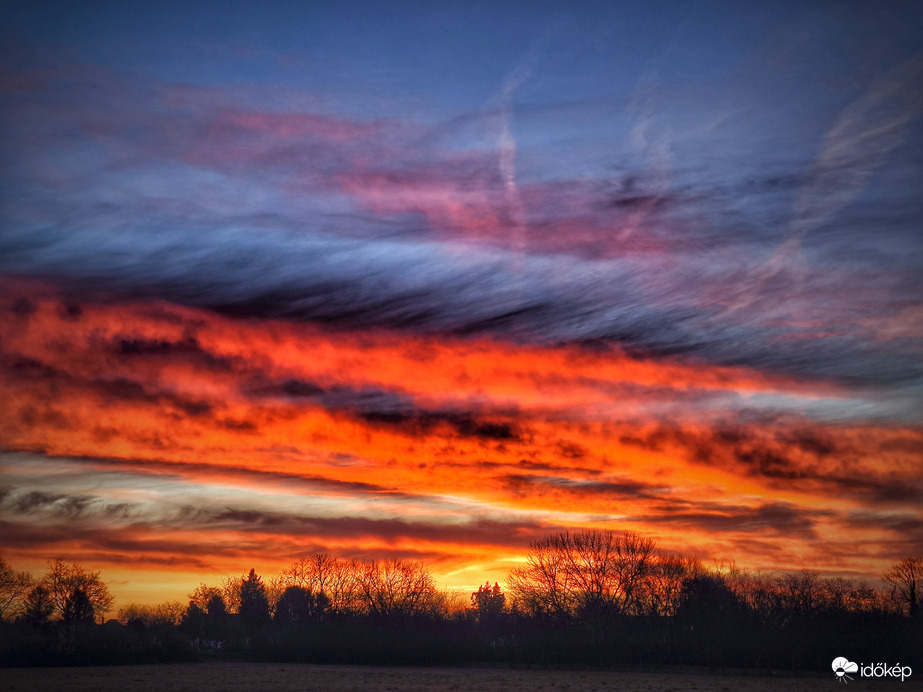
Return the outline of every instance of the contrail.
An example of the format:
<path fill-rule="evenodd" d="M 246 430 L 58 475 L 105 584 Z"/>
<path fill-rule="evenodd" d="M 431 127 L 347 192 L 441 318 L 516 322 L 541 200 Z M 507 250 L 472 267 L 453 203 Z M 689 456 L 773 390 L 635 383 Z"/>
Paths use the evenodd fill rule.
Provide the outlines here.
<path fill-rule="evenodd" d="M 513 96 L 520 86 L 531 77 L 534 66 L 556 30 L 535 40 L 519 65 L 509 75 L 503 83 L 499 93 L 491 101 L 495 103 L 499 121 L 498 143 L 499 167 L 504 186 L 504 199 L 511 224 L 510 248 L 513 255 L 513 273 L 520 276 L 523 270 L 522 265 L 525 252 L 528 230 L 525 211 L 516 177 L 517 146 L 512 127 L 514 107 Z"/>
<path fill-rule="evenodd" d="M 513 273 L 518 274 L 522 273 L 522 260 L 525 250 L 527 230 L 523 203 L 516 179 L 516 143 L 512 129 L 513 105 L 512 97 L 516 90 L 531 75 L 531 68 L 519 67 L 505 81 L 498 97 L 500 122 L 499 143 L 499 166 L 504 185 L 504 194 L 508 212 L 512 223 L 511 236 L 511 248 L 514 259 Z"/>
<path fill-rule="evenodd" d="M 633 209 L 627 216 L 615 241 L 620 247 L 635 234 L 657 206 L 660 198 L 668 192 L 672 184 L 673 159 L 671 150 L 672 138 L 668 130 L 655 130 L 655 116 L 657 109 L 652 103 L 652 94 L 663 66 L 672 60 L 681 34 L 686 31 L 689 22 L 688 18 L 674 27 L 667 45 L 658 57 L 649 59 L 647 66 L 637 80 L 627 109 L 635 123 L 630 132 L 630 142 L 634 151 L 648 160 L 649 186 L 649 200 Z"/>
<path fill-rule="evenodd" d="M 874 82 L 866 93 L 843 110 L 834 125 L 825 135 L 821 151 L 795 201 L 790 234 L 766 263 L 757 270 L 751 288 L 727 309 L 735 311 L 748 307 L 758 300 L 765 285 L 784 271 L 790 272 L 786 282 L 795 296 L 801 291 L 805 270 L 801 253 L 804 238 L 827 221 L 856 198 L 873 172 L 905 138 L 909 125 L 923 113 L 923 94 L 918 87 L 923 81 L 923 51 L 890 70 Z"/>

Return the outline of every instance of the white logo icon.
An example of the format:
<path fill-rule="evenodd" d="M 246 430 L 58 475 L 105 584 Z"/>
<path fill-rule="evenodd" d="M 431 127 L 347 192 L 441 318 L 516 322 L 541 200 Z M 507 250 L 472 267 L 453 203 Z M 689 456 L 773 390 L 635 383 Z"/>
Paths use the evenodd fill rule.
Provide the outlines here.
<path fill-rule="evenodd" d="M 854 680 L 846 673 L 856 673 L 859 669 L 857 663 L 848 661 L 845 657 L 836 657 L 832 663 L 832 668 L 836 675 L 838 682 L 846 683 L 850 680 Z"/>

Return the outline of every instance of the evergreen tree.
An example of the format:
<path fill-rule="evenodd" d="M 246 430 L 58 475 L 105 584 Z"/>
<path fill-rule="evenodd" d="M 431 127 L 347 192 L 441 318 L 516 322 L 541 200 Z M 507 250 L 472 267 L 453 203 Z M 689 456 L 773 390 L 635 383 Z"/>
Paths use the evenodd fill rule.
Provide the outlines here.
<path fill-rule="evenodd" d="M 205 611 L 197 605 L 194 601 L 190 601 L 189 605 L 182 618 L 180 629 L 192 638 L 198 638 L 205 635 L 207 617 Z"/>
<path fill-rule="evenodd" d="M 43 585 L 39 584 L 30 591 L 25 600 L 22 614 L 20 616 L 20 620 L 36 626 L 42 625 L 48 622 L 54 610 L 54 604 L 47 588 Z"/>
<path fill-rule="evenodd" d="M 252 631 L 268 623 L 270 619 L 268 601 L 265 588 L 260 576 L 256 574 L 255 570 L 251 569 L 248 576 L 242 580 L 241 587 L 240 617 L 247 629 Z"/>
<path fill-rule="evenodd" d="M 221 640 L 225 639 L 228 632 L 228 616 L 226 606 L 223 598 L 219 594 L 214 594 L 208 601 L 206 606 L 205 629 L 205 634 L 208 639 Z"/>
<path fill-rule="evenodd" d="M 62 614 L 64 622 L 78 624 L 93 624 L 95 619 L 94 614 L 94 607 L 88 595 L 83 589 L 78 587 L 74 589 L 65 601 Z"/>

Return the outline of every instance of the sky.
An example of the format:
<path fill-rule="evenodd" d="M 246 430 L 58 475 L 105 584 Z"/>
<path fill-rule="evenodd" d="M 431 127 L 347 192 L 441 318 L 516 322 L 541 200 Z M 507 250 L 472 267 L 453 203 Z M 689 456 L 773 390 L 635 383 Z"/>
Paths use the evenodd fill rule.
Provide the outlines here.
<path fill-rule="evenodd" d="M 0 16 L 0 553 L 12 566 L 37 572 L 56 555 L 99 570 L 120 603 L 183 599 L 197 585 L 252 568 L 271 576 L 312 551 L 353 559 L 399 558 L 425 562 L 441 587 L 473 588 L 522 563 L 530 542 L 564 529 L 636 530 L 665 551 L 774 571 L 803 569 L 874 580 L 891 562 L 923 552 L 923 9 L 919 2 L 532 2 L 391 2 L 6 2 Z"/>

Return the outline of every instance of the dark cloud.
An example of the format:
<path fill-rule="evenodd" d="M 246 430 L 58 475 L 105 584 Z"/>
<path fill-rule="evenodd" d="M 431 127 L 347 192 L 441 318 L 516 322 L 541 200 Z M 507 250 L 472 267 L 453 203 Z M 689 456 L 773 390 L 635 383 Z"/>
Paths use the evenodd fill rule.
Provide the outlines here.
<path fill-rule="evenodd" d="M 164 407 L 176 409 L 186 415 L 195 417 L 209 415 L 214 410 L 212 405 L 209 401 L 192 399 L 170 392 L 148 392 L 145 386 L 138 382 L 125 378 L 120 377 L 115 379 L 96 378 L 82 383 L 92 390 L 106 397 L 119 402 L 145 402 L 157 407 Z"/>
<path fill-rule="evenodd" d="M 515 464 L 520 468 L 526 470 L 558 473 L 565 471 L 585 476 L 597 476 L 603 473 L 601 469 L 576 466 L 565 464 L 555 465 L 522 459 Z M 578 456 L 572 456 L 562 453 L 562 457 L 566 459 L 575 459 L 582 458 L 582 455 Z"/>
<path fill-rule="evenodd" d="M 223 428 L 237 432 L 250 434 L 259 432 L 259 427 L 254 423 L 250 421 L 233 419 L 231 418 L 216 419 L 216 423 Z"/>
<path fill-rule="evenodd" d="M 62 556 L 66 561 L 74 553 L 73 559 L 83 562 L 95 555 L 104 557 L 106 562 L 121 564 L 153 563 L 161 565 L 190 566 L 209 571 L 216 569 L 212 560 L 223 557 L 249 557 L 258 553 L 259 546 L 242 546 L 226 545 L 212 537 L 205 538 L 191 534 L 185 539 L 166 540 L 153 537 L 149 531 L 137 532 L 131 528 L 104 527 L 75 525 L 22 523 L 0 520 L 0 531 L 4 536 L 3 547 L 44 557 L 51 555 Z"/>
<path fill-rule="evenodd" d="M 770 441 L 751 440 L 733 447 L 733 462 L 729 465 L 747 475 L 766 479 L 771 487 L 786 487 L 796 481 L 799 488 L 813 492 L 832 492 L 876 505 L 887 505 L 892 503 L 915 504 L 923 501 L 923 474 L 913 472 L 897 474 L 892 471 L 877 472 L 866 465 L 862 456 L 877 453 L 873 445 L 871 449 L 853 449 L 849 443 L 837 444 L 830 439 L 823 441 L 815 435 L 805 436 L 801 430 L 790 435 L 783 432 Z M 805 451 L 812 457 L 796 459 L 793 454 L 798 451 Z M 834 463 L 823 463 L 832 457 L 836 459 Z M 792 447 L 787 447 L 785 443 L 792 443 Z"/>
<path fill-rule="evenodd" d="M 866 528 L 883 529 L 909 537 L 920 537 L 916 539 L 923 545 L 923 517 L 905 513 L 883 512 L 872 512 L 860 510 L 854 510 L 849 513 L 848 518 L 850 525 Z"/>
<path fill-rule="evenodd" d="M 557 444 L 557 453 L 562 457 L 568 459 L 575 460 L 584 458 L 587 455 L 588 451 L 584 446 L 572 441 L 559 441 Z"/>
<path fill-rule="evenodd" d="M 26 387 L 41 385 L 52 388 L 65 388 L 92 393 L 103 399 L 115 402 L 139 402 L 176 409 L 184 414 L 192 416 L 202 416 L 212 413 L 212 404 L 202 399 L 191 399 L 175 392 L 152 389 L 141 382 L 121 376 L 99 376 L 74 374 L 32 358 L 13 353 L 0 354 L 0 369 L 6 372 L 9 384 Z M 26 406 L 20 413 L 34 419 L 37 409 Z M 52 411 L 46 406 L 46 412 Z"/>
<path fill-rule="evenodd" d="M 376 519 L 361 517 L 328 517 L 304 516 L 257 510 L 227 508 L 223 510 L 209 512 L 202 524 L 216 523 L 224 527 L 297 536 L 316 534 L 325 538 L 349 538 L 353 539 L 373 537 L 390 542 L 404 539 L 421 540 L 432 542 L 517 546 L 523 546 L 548 531 L 547 526 L 539 523 L 494 521 L 482 519 L 461 523 L 416 522 L 397 519 Z"/>
<path fill-rule="evenodd" d="M 138 508 L 136 504 L 121 502 L 109 502 L 93 495 L 81 494 L 53 493 L 41 491 L 25 491 L 9 490 L 0 496 L 0 514 L 18 517 L 29 515 L 38 516 L 45 519 L 77 521 L 89 518 L 111 520 L 127 518 Z"/>
<path fill-rule="evenodd" d="M 815 526 L 818 519 L 834 516 L 832 511 L 810 509 L 786 503 L 768 503 L 752 508 L 737 506 L 720 506 L 714 505 L 707 511 L 662 505 L 663 512 L 655 515 L 645 515 L 635 519 L 656 524 L 673 524 L 711 533 L 752 533 L 769 532 L 773 534 L 812 539 L 816 538 Z"/>
<path fill-rule="evenodd" d="M 541 495 L 545 490 L 571 495 L 575 498 L 595 496 L 601 498 L 613 499 L 622 498 L 635 500 L 640 499 L 653 499 L 666 489 L 662 487 L 628 479 L 616 481 L 601 481 L 576 479 L 558 476 L 531 475 L 525 474 L 507 474 L 497 478 L 498 483 L 515 496 Z"/>
<path fill-rule="evenodd" d="M 287 378 L 283 380 L 272 380 L 262 375 L 258 375 L 251 378 L 241 386 L 242 393 L 253 399 L 275 399 L 297 404 L 306 400 L 330 410 L 352 413 L 362 418 L 379 416 L 386 418 L 391 415 L 401 418 L 402 412 L 413 408 L 413 400 L 403 393 L 396 391 L 388 391 L 373 387 L 355 387 L 337 384 L 326 386 L 299 378 Z"/>
<path fill-rule="evenodd" d="M 401 392 L 384 390 L 372 387 L 358 388 L 341 385 L 322 386 L 314 382 L 296 378 L 274 381 L 261 376 L 250 380 L 240 388 L 249 397 L 256 399 L 280 399 L 295 403 L 306 400 L 327 409 L 352 415 L 373 426 L 397 429 L 407 434 L 430 434 L 446 428 L 459 437 L 476 438 L 501 442 L 522 442 L 527 434 L 522 423 L 470 411 L 439 411 L 417 407 L 412 398 Z"/>
<path fill-rule="evenodd" d="M 245 366 L 241 360 L 224 356 L 217 356 L 201 346 L 197 338 L 191 334 L 187 334 L 181 341 L 170 341 L 162 339 L 150 339 L 127 336 L 117 336 L 111 339 L 110 344 L 112 351 L 119 356 L 129 358 L 137 357 L 147 359 L 153 359 L 160 358 L 186 361 L 201 367 L 205 367 L 216 370 L 229 371 L 234 370 L 236 365 Z"/>
<path fill-rule="evenodd" d="M 66 542 L 65 536 L 91 548 L 122 552 L 161 553 L 191 552 L 219 556 L 228 552 L 222 550 L 223 532 L 271 534 L 301 541 L 313 535 L 323 542 L 335 538 L 354 540 L 373 537 L 389 543 L 407 540 L 419 540 L 435 543 L 459 543 L 521 547 L 548 530 L 547 526 L 536 522 L 477 519 L 456 523 L 334 516 L 317 516 L 242 507 L 216 507 L 207 503 L 199 506 L 161 504 L 145 507 L 140 504 L 112 503 L 97 497 L 82 495 L 52 494 L 33 491 L 13 494 L 0 503 L 0 522 L 16 536 L 9 547 L 24 547 L 26 538 L 34 545 L 51 550 L 55 544 Z M 185 539 L 161 539 L 156 535 L 164 530 L 189 536 Z M 246 554 L 245 540 L 235 539 L 233 553 Z M 40 514 L 41 521 L 20 521 Z"/>
<path fill-rule="evenodd" d="M 301 489 L 306 493 L 322 492 L 347 495 L 369 495 L 392 499 L 425 499 L 426 495 L 416 495 L 399 491 L 380 485 L 358 481 L 343 481 L 315 475 L 272 471 L 228 465 L 216 465 L 192 462 L 180 462 L 151 459 L 142 460 L 125 458 L 81 457 L 69 457 L 73 462 L 95 469 L 101 468 L 120 473 L 135 475 L 140 478 L 152 478 L 164 480 L 185 480 L 209 482 L 230 479 L 248 486 L 260 486 L 280 484 L 290 489 Z M 275 449 L 270 451 L 276 454 L 285 452 L 300 455 L 301 451 L 295 448 L 285 450 Z"/>
<path fill-rule="evenodd" d="M 694 449 L 702 443 L 700 437 L 681 428 L 664 425 L 657 425 L 651 430 L 642 432 L 619 435 L 619 440 L 622 444 L 636 447 L 655 452 L 663 452 L 668 444 Z M 719 431 L 717 435 L 724 435 L 724 431 Z"/>
<path fill-rule="evenodd" d="M 411 432 L 430 433 L 444 426 L 460 437 L 474 438 L 502 442 L 522 442 L 524 438 L 521 424 L 510 421 L 491 420 L 469 412 L 442 412 L 422 410 L 388 412 L 374 411 L 359 412 L 360 417 L 369 423 L 406 429 Z"/>
<path fill-rule="evenodd" d="M 63 371 L 32 358 L 13 353 L 0 355 L 0 366 L 9 371 L 11 375 L 25 377 L 31 380 L 40 380 L 44 379 L 51 380 L 60 378 L 66 380 L 69 376 Z"/>
<path fill-rule="evenodd" d="M 786 480 L 803 480 L 810 475 L 813 475 L 811 471 L 795 464 L 789 459 L 769 449 L 752 448 L 748 449 L 736 449 L 734 453 L 736 458 L 747 470 L 748 475 L 755 475 L 770 478 Z"/>
<path fill-rule="evenodd" d="M 284 394 L 294 397 L 314 397 L 325 393 L 324 389 L 312 383 L 297 379 L 290 378 L 281 383 L 281 389 Z"/>
<path fill-rule="evenodd" d="M 253 399 L 280 399 L 293 402 L 298 402 L 302 400 L 313 400 L 319 403 L 328 392 L 326 388 L 312 382 L 297 378 L 289 378 L 279 381 L 274 381 L 264 376 L 256 376 L 243 383 L 240 387 L 241 392 L 246 396 Z"/>
<path fill-rule="evenodd" d="M 83 313 L 82 308 L 77 303 L 70 303 L 66 304 L 62 304 L 59 308 L 59 315 L 62 320 L 75 321 L 79 320 Z"/>
<path fill-rule="evenodd" d="M 866 436 L 838 435 L 836 426 L 811 429 L 774 424 L 766 420 L 754 425 L 734 425 L 720 424 L 713 428 L 688 429 L 660 424 L 642 433 L 620 434 L 620 443 L 656 452 L 676 450 L 691 462 L 719 467 L 746 476 L 761 479 L 770 488 L 784 489 L 796 484 L 800 491 L 820 494 L 831 493 L 872 505 L 886 506 L 895 503 L 912 505 L 923 501 L 923 474 L 909 465 L 901 472 L 877 469 L 867 461 L 879 454 L 901 454 L 909 460 L 919 451 L 922 442 L 914 436 L 881 431 L 874 437 Z"/>
<path fill-rule="evenodd" d="M 11 308 L 12 313 L 21 318 L 26 318 L 35 312 L 36 307 L 32 301 L 24 297 L 16 299 L 16 300 Z"/>

